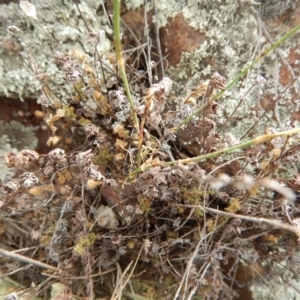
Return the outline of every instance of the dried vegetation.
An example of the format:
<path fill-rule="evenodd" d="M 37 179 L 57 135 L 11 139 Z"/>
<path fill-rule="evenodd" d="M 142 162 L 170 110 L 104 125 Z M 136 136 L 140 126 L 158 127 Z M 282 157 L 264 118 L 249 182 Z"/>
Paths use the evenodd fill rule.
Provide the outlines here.
<path fill-rule="evenodd" d="M 1 276 L 10 276 L 23 286 L 6 299 L 12 299 L 23 292 L 48 298 L 54 283 L 63 283 L 65 288 L 52 299 L 164 299 L 231 299 L 239 294 L 247 293 L 249 285 L 255 280 L 267 281 L 276 275 L 276 266 L 284 263 L 291 273 L 297 275 L 300 271 L 299 255 L 300 217 L 299 131 L 293 117 L 299 109 L 295 101 L 287 102 L 284 97 L 286 90 L 293 88 L 292 82 L 277 98 L 270 100 L 278 112 L 282 104 L 288 112 L 280 124 L 273 118 L 272 125 L 261 130 L 263 118 L 271 118 L 266 110 L 253 106 L 257 111 L 257 118 L 247 132 L 237 138 L 230 131 L 231 124 L 241 122 L 243 118 L 236 113 L 238 108 L 246 109 L 243 105 L 244 95 L 224 124 L 219 122 L 218 108 L 222 93 L 227 89 L 225 78 L 216 72 L 207 80 L 199 78 L 199 84 L 191 94 L 181 98 L 172 93 L 173 80 L 156 72 L 159 63 L 149 60 L 146 52 L 157 51 L 142 45 L 127 45 L 124 54 L 116 53 L 113 41 L 109 53 L 99 53 L 97 47 L 106 38 L 106 31 L 90 33 L 86 41 L 91 47 L 91 56 L 75 49 L 67 53 L 59 51 L 59 45 L 53 41 L 53 56 L 66 78 L 65 85 L 55 87 L 64 89 L 69 96 L 60 100 L 55 90 L 48 85 L 49 79 L 31 55 L 23 58 L 41 82 L 41 94 L 38 101 L 50 133 L 48 142 L 49 152 L 44 155 L 30 149 L 24 149 L 17 153 L 10 152 L 5 155 L 6 164 L 15 170 L 12 176 L 2 183 L 0 193 Z M 263 89 L 264 79 L 259 76 L 249 89 Z M 21 1 L 28 17 L 37 18 L 31 6 Z M 130 90 L 124 86 L 124 75 L 118 76 L 121 68 L 125 68 Z M 13 34 L 22 34 L 21 30 L 11 27 Z M 283 283 L 289 285 L 287 277 Z"/>

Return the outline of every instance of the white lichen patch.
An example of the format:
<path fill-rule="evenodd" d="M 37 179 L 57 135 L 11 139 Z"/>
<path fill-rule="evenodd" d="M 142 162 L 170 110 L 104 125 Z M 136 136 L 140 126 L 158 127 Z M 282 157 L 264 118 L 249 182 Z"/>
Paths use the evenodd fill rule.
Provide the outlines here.
<path fill-rule="evenodd" d="M 74 2 L 70 0 L 64 1 L 58 0 L 46 1 L 40 1 L 34 0 L 30 1 L 36 8 L 38 21 L 42 24 L 42 28 L 25 14 L 15 2 L 8 5 L 1 5 L 0 16 L 1 21 L 4 26 L 0 26 L 0 35 L 2 40 L 14 41 L 18 44 L 20 55 L 8 51 L 3 47 L 0 48 L 0 95 L 13 98 L 18 97 L 22 99 L 28 97 L 38 97 L 41 86 L 40 82 L 36 79 L 33 70 L 27 67 L 33 64 L 44 72 L 49 78 L 49 86 L 53 88 L 58 85 L 62 85 L 65 81 L 65 77 L 63 73 L 59 71 L 56 64 L 52 58 L 53 54 L 52 46 L 55 44 L 59 45 L 58 50 L 67 53 L 73 48 L 81 49 L 88 53 L 92 51 L 91 47 L 87 41 L 88 33 L 92 30 L 95 34 L 102 29 L 107 30 L 107 18 L 96 14 L 96 6 L 91 3 L 83 2 L 79 4 L 81 12 L 90 28 L 87 29 Z M 104 35 L 100 51 L 105 52 L 111 46 L 109 41 Z M 13 35 L 6 28 L 13 25 L 18 27 L 21 31 Z M 55 90 L 57 95 L 63 98 L 66 96 L 64 89 Z M 103 61 L 109 66 L 111 65 L 106 57 L 102 57 Z"/>
<path fill-rule="evenodd" d="M 194 51 L 182 53 L 180 62 L 175 68 L 171 67 L 168 71 L 172 79 L 179 84 L 174 87 L 175 92 L 182 96 L 186 95 L 197 86 L 200 79 L 207 79 L 215 70 L 226 77 L 228 83 L 232 80 L 263 51 L 271 45 L 263 34 L 255 16 L 251 14 L 247 6 L 239 1 L 215 1 L 203 0 L 201 1 L 188 1 L 188 3 L 176 12 L 182 13 L 188 24 L 205 34 L 206 40 Z M 255 89 L 245 97 L 241 106 L 236 113 L 243 121 L 234 123 L 231 129 L 234 135 L 241 137 L 264 112 L 259 105 L 263 95 L 263 91 L 276 95 L 285 88 L 279 84 L 280 59 L 278 52 L 284 57 L 288 57 L 291 44 L 295 49 L 299 43 L 291 38 L 285 47 L 270 54 L 259 62 L 246 76 L 225 93 L 219 101 L 220 105 L 218 112 L 220 124 L 224 123 L 231 114 L 243 96 L 254 83 L 257 77 L 262 75 L 266 77 L 266 89 Z M 258 123 L 256 127 L 258 133 L 263 131 L 267 123 L 278 128 L 290 115 L 290 107 L 281 107 L 279 123 L 272 116 L 272 112 L 268 112 Z M 160 1 L 157 14 L 158 24 L 163 25 L 168 18 L 174 16 L 175 3 L 166 1 Z M 286 33 L 283 29 L 277 28 L 274 40 Z M 166 2 L 170 3 L 170 9 L 163 9 Z M 290 99 L 289 90 L 285 95 L 286 99 Z M 177 1 L 177 8 L 181 6 Z M 214 61 L 213 65 L 207 63 Z"/>
<path fill-rule="evenodd" d="M 281 274 L 281 276 L 273 278 L 268 278 L 268 284 L 267 286 L 263 280 L 267 280 L 265 278 L 259 279 L 255 281 L 253 285 L 251 285 L 250 290 L 251 290 L 253 299 L 258 300 L 284 299 L 299 299 L 299 291 L 293 287 L 299 287 L 299 278 L 295 277 L 293 272 L 289 271 L 288 261 L 286 261 L 282 263 L 275 263 L 273 268 L 276 270 L 277 274 Z M 289 284 L 286 283 L 289 282 Z"/>
<path fill-rule="evenodd" d="M 128 10 L 132 10 L 140 8 L 144 3 L 144 0 L 137 0 L 133 1 L 129 0 L 126 0 L 124 1 L 126 6 Z"/>
<path fill-rule="evenodd" d="M 25 127 L 19 122 L 14 121 L 9 123 L 0 122 L 0 156 L 4 156 L 6 152 L 18 153 L 21 149 L 32 148 L 34 149 L 37 145 L 37 139 L 34 134 L 33 130 L 29 127 Z M 0 159 L 0 180 L 4 180 L 5 178 L 9 178 L 13 173 L 13 169 L 7 167 L 5 163 L 4 159 Z"/>

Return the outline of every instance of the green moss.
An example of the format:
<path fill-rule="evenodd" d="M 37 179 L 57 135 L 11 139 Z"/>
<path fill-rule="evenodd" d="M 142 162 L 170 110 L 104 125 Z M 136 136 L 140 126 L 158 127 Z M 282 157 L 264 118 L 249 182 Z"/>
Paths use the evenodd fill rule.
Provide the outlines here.
<path fill-rule="evenodd" d="M 76 82 L 73 86 L 75 98 L 75 101 L 79 102 L 81 101 L 85 101 L 87 97 L 86 93 L 83 91 L 85 87 L 85 86 L 84 82 L 80 81 L 81 82 Z"/>
<path fill-rule="evenodd" d="M 85 237 L 80 238 L 79 242 L 78 242 L 74 248 L 74 252 L 80 255 L 84 254 L 86 250 L 86 248 L 88 248 L 92 245 L 93 245 L 96 239 L 96 236 L 94 232 L 90 233 Z"/>
<path fill-rule="evenodd" d="M 168 231 L 166 232 L 168 237 L 168 238 L 173 239 L 178 239 L 178 232 L 174 231 Z"/>
<path fill-rule="evenodd" d="M 82 118 L 79 119 L 78 122 L 79 125 L 87 125 L 91 124 L 91 121 L 82 117 Z"/>
<path fill-rule="evenodd" d="M 182 198 L 186 204 L 196 205 L 198 204 L 202 205 L 203 203 L 203 197 L 207 197 L 210 195 L 215 195 L 215 191 L 211 190 L 206 190 L 204 191 L 194 187 L 195 188 L 192 187 L 188 188 L 184 187 L 180 189 L 182 197 Z M 194 209 L 194 216 L 201 217 L 203 217 L 203 210 L 199 209 L 195 208 L 197 209 Z"/>
<path fill-rule="evenodd" d="M 197 217 L 198 217 L 202 218 L 204 215 L 204 214 L 203 210 L 196 208 L 195 209 L 193 215 Z"/>
<path fill-rule="evenodd" d="M 206 190 L 204 191 L 200 189 L 193 187 L 182 187 L 180 190 L 182 197 L 183 200 L 191 204 L 202 204 L 203 202 L 203 197 L 206 197 L 210 195 L 214 195 L 216 193 L 212 190 Z"/>
<path fill-rule="evenodd" d="M 98 151 L 98 154 L 94 155 L 93 162 L 96 166 L 97 165 L 101 166 L 106 167 L 112 162 L 113 156 L 110 152 L 110 150 L 105 148 Z"/>
<path fill-rule="evenodd" d="M 73 120 L 76 120 L 76 114 L 74 112 L 74 107 L 70 106 L 64 106 L 63 108 L 65 112 L 65 117 Z"/>
<path fill-rule="evenodd" d="M 155 287 L 152 287 L 154 286 L 148 283 L 144 282 L 143 282 L 138 278 L 132 280 L 132 285 L 134 290 L 137 295 L 137 297 L 132 298 L 135 299 L 157 299 Z M 138 295 L 141 295 L 142 298 L 138 298 L 141 297 Z"/>
<path fill-rule="evenodd" d="M 56 228 L 56 224 L 54 224 L 52 225 L 42 233 L 41 242 L 42 245 L 46 247 L 49 247 L 51 243 L 52 238 Z"/>
<path fill-rule="evenodd" d="M 151 199 L 147 198 L 148 197 L 144 197 L 139 199 L 139 204 L 140 208 L 143 212 L 148 213 L 151 211 Z"/>

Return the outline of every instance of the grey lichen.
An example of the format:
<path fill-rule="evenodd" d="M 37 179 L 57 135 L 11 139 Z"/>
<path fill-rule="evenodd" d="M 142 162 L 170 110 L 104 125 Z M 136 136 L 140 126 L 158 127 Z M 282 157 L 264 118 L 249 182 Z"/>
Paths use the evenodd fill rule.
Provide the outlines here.
<path fill-rule="evenodd" d="M 156 17 L 157 23 L 164 27 L 169 18 L 182 13 L 189 25 L 205 34 L 206 40 L 196 50 L 182 53 L 180 63 L 175 67 L 170 68 L 168 72 L 170 76 L 176 83 L 174 89 L 180 98 L 185 97 L 196 87 L 201 79 L 207 79 L 215 70 L 225 77 L 229 82 L 250 63 L 263 50 L 268 48 L 271 44 L 262 32 L 256 15 L 251 12 L 245 1 L 234 1 L 230 0 L 220 1 L 201 0 L 199 1 L 174 1 L 158 1 Z M 282 62 L 279 57 L 278 53 L 287 58 L 290 47 L 300 44 L 296 36 L 287 42 L 284 46 L 270 54 L 248 73 L 246 77 L 225 93 L 219 103 L 219 124 L 224 123 L 234 110 L 237 104 L 252 85 L 256 83 L 257 77 L 264 76 L 266 80 L 266 87 L 255 88 L 255 92 L 249 93 L 236 113 L 243 122 L 232 124 L 230 130 L 236 137 L 242 137 L 245 133 L 264 112 L 259 105 L 263 97 L 263 91 L 275 95 L 286 88 L 279 83 L 279 73 Z M 262 133 L 267 126 L 272 126 L 279 129 L 290 119 L 291 106 L 281 108 L 279 122 L 272 117 L 272 111 L 261 119 L 255 133 Z M 294 8 L 300 1 L 285 1 L 282 11 L 278 10 L 284 1 L 262 1 L 262 7 L 257 9 L 257 15 L 267 13 L 271 9 L 273 19 Z M 274 40 L 279 38 L 286 33 L 287 27 L 281 27 L 272 32 Z M 285 99 L 291 100 L 292 96 L 290 90 L 285 93 Z M 213 64 L 207 63 L 213 60 Z"/>
<path fill-rule="evenodd" d="M 300 283 L 298 278 L 295 277 L 295 274 L 289 271 L 290 267 L 287 261 L 278 264 L 274 264 L 273 268 L 275 269 L 277 274 L 281 274 L 281 276 L 279 277 L 270 276 L 268 279 L 268 286 L 262 279 L 255 281 L 251 288 L 252 295 L 253 299 L 258 300 L 262 300 L 285 299 L 299 299 L 300 294 L 298 288 Z M 289 282 L 289 284 L 286 283 Z"/>
<path fill-rule="evenodd" d="M 7 123 L 0 121 L 0 146 L 5 147 L 9 144 L 12 148 L 16 148 L 18 150 L 27 149 L 34 149 L 37 145 L 37 139 L 31 127 L 26 127 L 20 123 L 16 121 L 12 121 L 9 123 Z"/>
<path fill-rule="evenodd" d="M 297 5 L 297 1 L 293 0 L 261 0 L 260 2 L 261 4 L 259 8 L 259 11 L 263 19 L 266 20 L 271 19 L 275 17 L 281 16 L 285 14 L 290 10 L 295 8 Z"/>
<path fill-rule="evenodd" d="M 32 128 L 30 127 L 26 127 L 22 124 L 18 122 L 14 121 L 7 123 L 0 121 L 0 156 L 4 155 L 7 152 L 12 152 L 16 153 L 21 150 L 26 149 L 35 149 L 37 145 L 37 139 Z M 13 173 L 12 169 L 7 168 L 3 159 L 0 162 L 0 180 L 4 180 L 8 176 Z"/>
<path fill-rule="evenodd" d="M 60 0 L 44 1 L 32 0 L 31 3 L 35 5 L 37 10 L 37 18 L 41 26 L 36 22 L 25 15 L 17 4 L 1 5 L 0 14 L 0 35 L 3 42 L 3 46 L 0 50 L 0 95 L 13 98 L 18 97 L 22 99 L 28 97 L 35 97 L 39 94 L 41 87 L 40 82 L 36 79 L 33 70 L 29 68 L 34 64 L 46 74 L 49 78 L 49 87 L 56 87 L 65 81 L 63 73 L 59 71 L 53 59 L 53 47 L 59 43 L 59 50 L 67 52 L 73 48 L 83 49 L 90 54 L 91 49 L 86 41 L 88 31 L 74 2 L 70 0 L 64 1 Z M 83 2 L 79 4 L 81 12 L 89 25 L 89 29 L 96 33 L 101 29 L 106 29 L 107 19 L 96 14 L 97 5 L 89 1 L 89 3 Z M 18 54 L 16 51 L 10 52 L 7 45 L 12 41 L 17 44 L 20 50 Z M 13 25 L 18 27 L 21 31 L 13 35 L 6 28 Z M 65 90 L 61 89 L 56 91 L 59 97 L 65 97 Z"/>
<path fill-rule="evenodd" d="M 125 0 L 125 4 L 128 10 L 137 9 L 143 5 L 144 4 L 144 0 L 139 0 L 133 1 L 129 0 Z"/>
<path fill-rule="evenodd" d="M 180 13 L 191 26 L 205 34 L 206 40 L 194 51 L 183 53 L 180 62 L 176 68 L 170 68 L 168 72 L 171 78 L 176 82 L 175 91 L 178 96 L 185 96 L 198 84 L 199 80 L 208 78 L 214 71 L 218 71 L 230 81 L 258 54 L 258 49 L 269 47 L 265 37 L 261 34 L 256 17 L 250 14 L 245 2 L 228 0 L 222 1 L 212 1 L 208 0 L 194 1 L 172 1 L 156 1 L 156 12 L 154 16 L 156 23 L 159 27 L 165 26 L 169 19 Z M 3 24 L 0 34 L 7 40 L 12 38 L 4 27 L 13 24 L 19 27 L 25 33 L 21 36 L 14 36 L 22 49 L 21 54 L 28 65 L 32 58 L 50 78 L 49 86 L 56 86 L 64 83 L 64 76 L 50 58 L 53 54 L 49 43 L 49 39 L 35 22 L 26 17 L 16 4 L 9 4 L 0 16 Z M 85 53 L 90 53 L 91 48 L 85 41 L 87 34 L 87 29 L 73 1 L 64 1 L 56 0 L 45 3 L 38 1 L 31 1 L 37 8 L 39 18 L 45 31 L 48 35 L 53 36 L 62 43 L 61 49 L 68 50 L 72 48 L 84 49 Z M 40 84 L 28 66 L 24 65 L 20 56 L 2 51 L 0 65 L 0 83 L 0 94 L 23 97 L 36 96 L 40 89 Z M 276 94 L 280 87 L 278 83 L 278 55 L 272 53 L 269 57 L 260 63 L 257 68 L 248 73 L 246 80 L 238 84 L 224 95 L 220 104 L 220 123 L 224 122 L 234 109 L 238 102 L 259 75 L 266 75 L 268 91 Z M 108 31 L 107 20 L 103 15 L 96 16 L 96 4 L 83 2 L 79 6 L 90 28 L 97 33 L 101 28 Z M 262 89 L 256 93 L 250 93 L 237 113 L 243 113 L 259 102 Z M 262 15 L 271 10 L 276 17 L 280 12 L 276 12 L 282 1 L 271 2 L 262 0 L 262 4 L 258 10 Z M 239 137 L 258 115 L 251 111 L 240 126 L 232 129 L 238 132 L 232 132 Z M 124 3 L 128 9 L 138 9 L 144 1 L 132 1 L 128 0 Z M 110 41 L 106 38 L 99 45 L 99 53 L 105 53 L 111 46 Z M 294 8 L 296 2 L 286 1 L 284 7 L 283 13 Z M 58 91 L 58 95 L 64 97 L 66 91 L 62 89 Z M 278 37 L 284 34 L 283 30 L 278 29 L 276 33 Z M 147 4 L 147 10 L 153 9 L 153 2 Z M 214 61 L 214 65 L 206 63 L 211 59 Z M 283 57 L 287 56 L 286 47 L 283 52 Z M 263 122 L 270 122 L 270 118 L 264 118 Z M 110 67 L 110 62 L 106 59 L 106 63 Z M 279 124 L 270 124 L 276 127 Z M 291 97 L 288 93 L 285 97 Z M 43 48 L 43 53 L 39 50 Z"/>

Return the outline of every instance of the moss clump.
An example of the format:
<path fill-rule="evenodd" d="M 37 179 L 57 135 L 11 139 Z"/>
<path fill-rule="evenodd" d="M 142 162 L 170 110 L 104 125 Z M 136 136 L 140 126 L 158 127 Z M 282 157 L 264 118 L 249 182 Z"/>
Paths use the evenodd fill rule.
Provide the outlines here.
<path fill-rule="evenodd" d="M 195 204 L 202 204 L 203 202 L 204 197 L 207 198 L 210 196 L 211 196 L 215 195 L 215 191 L 211 190 L 203 190 L 193 187 L 188 188 L 186 187 L 182 187 L 180 190 L 182 197 L 182 199 L 186 202 L 184 203 Z"/>
<path fill-rule="evenodd" d="M 70 119 L 72 120 L 76 120 L 77 116 L 74 112 L 74 107 L 70 106 L 66 106 L 66 104 L 63 108 L 65 112 L 65 117 Z"/>
<path fill-rule="evenodd" d="M 77 244 L 76 244 L 74 248 L 74 252 L 80 255 L 84 254 L 86 252 L 86 248 L 88 248 L 92 245 L 93 245 L 96 239 L 96 235 L 92 232 L 93 233 L 90 233 L 85 237 L 80 238 L 80 239 Z"/>
<path fill-rule="evenodd" d="M 91 121 L 87 119 L 82 117 L 82 118 L 79 119 L 78 122 L 79 125 L 87 125 L 91 124 Z"/>
<path fill-rule="evenodd" d="M 178 232 L 174 231 L 167 231 L 167 234 L 168 238 L 173 239 L 174 239 L 174 240 L 178 238 Z"/>
<path fill-rule="evenodd" d="M 93 159 L 93 163 L 96 165 L 101 166 L 105 168 L 106 167 L 112 162 L 113 158 L 113 156 L 109 150 L 110 149 L 105 148 L 100 150 L 99 150 L 97 154 L 95 155 Z"/>
<path fill-rule="evenodd" d="M 145 212 L 146 213 L 152 212 L 151 211 L 151 199 L 150 199 L 146 197 L 143 197 L 139 199 L 139 204 L 141 211 Z"/>

